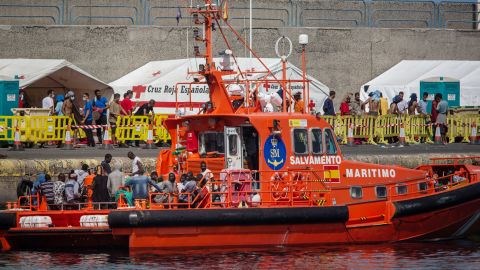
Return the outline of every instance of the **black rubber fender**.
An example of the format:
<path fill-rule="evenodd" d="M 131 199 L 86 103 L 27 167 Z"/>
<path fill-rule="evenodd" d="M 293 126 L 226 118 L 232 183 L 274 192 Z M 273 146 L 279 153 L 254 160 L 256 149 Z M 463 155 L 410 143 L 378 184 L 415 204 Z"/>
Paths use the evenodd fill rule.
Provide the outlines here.
<path fill-rule="evenodd" d="M 424 213 L 461 204 L 467 202 L 477 199 L 480 199 L 480 183 L 475 183 L 464 187 L 433 195 L 425 197 L 396 202 L 393 203 L 395 207 L 395 213 L 393 217 L 400 217 Z"/>
<path fill-rule="evenodd" d="M 14 212 L 0 212 L 0 229 L 9 229 L 17 226 L 16 222 L 17 218 L 16 213 Z"/>
<path fill-rule="evenodd" d="M 109 213 L 108 218 L 108 222 L 111 228 L 148 227 L 160 227 L 205 226 L 247 225 L 270 225 L 293 224 L 310 224 L 327 223 L 346 222 L 349 217 L 348 208 L 345 206 L 332 206 L 330 207 L 272 208 L 246 208 L 212 209 L 189 209 L 167 210 L 115 210 Z"/>

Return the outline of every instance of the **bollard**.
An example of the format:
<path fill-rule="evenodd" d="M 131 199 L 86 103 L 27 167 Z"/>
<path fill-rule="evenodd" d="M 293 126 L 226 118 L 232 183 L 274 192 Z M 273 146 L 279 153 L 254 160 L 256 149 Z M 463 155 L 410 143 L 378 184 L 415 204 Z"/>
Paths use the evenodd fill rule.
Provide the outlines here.
<path fill-rule="evenodd" d="M 147 138 L 146 145 L 142 148 L 145 149 L 155 149 L 157 148 L 154 143 L 153 138 L 153 131 L 152 126 L 150 123 L 149 128 L 147 134 Z"/>
<path fill-rule="evenodd" d="M 8 151 L 24 151 L 23 145 L 22 144 L 20 140 L 20 135 L 18 127 L 17 127 L 15 131 L 14 138 L 14 144 L 12 148 Z"/>
<path fill-rule="evenodd" d="M 348 128 L 347 141 L 347 145 L 350 146 L 355 146 L 354 138 L 353 133 L 353 124 L 351 124 Z"/>
<path fill-rule="evenodd" d="M 469 144 L 473 145 L 478 143 L 477 140 L 477 130 L 476 123 L 472 123 L 470 138 L 469 137 L 470 142 Z"/>
<path fill-rule="evenodd" d="M 102 149 L 109 150 L 114 149 L 111 138 L 110 133 L 110 125 L 108 125 L 108 126 L 104 131 L 103 141 L 101 146 L 100 149 Z"/>
<path fill-rule="evenodd" d="M 73 144 L 72 141 L 71 133 L 71 129 L 70 124 L 67 128 L 65 136 L 64 145 L 62 149 L 63 150 L 74 150 Z"/>
<path fill-rule="evenodd" d="M 405 146 L 406 144 L 405 131 L 403 123 L 400 125 L 399 138 L 399 145 L 401 146 Z"/>
<path fill-rule="evenodd" d="M 441 137 L 440 127 L 438 124 L 436 127 L 434 140 L 434 144 L 437 145 L 443 145 L 442 136 Z"/>

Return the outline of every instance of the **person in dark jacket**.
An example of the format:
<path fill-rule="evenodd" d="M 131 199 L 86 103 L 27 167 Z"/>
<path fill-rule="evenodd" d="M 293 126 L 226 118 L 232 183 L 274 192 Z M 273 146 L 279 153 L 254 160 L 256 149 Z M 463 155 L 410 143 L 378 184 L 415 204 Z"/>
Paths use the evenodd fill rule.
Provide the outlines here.
<path fill-rule="evenodd" d="M 110 197 L 107 186 L 108 178 L 106 172 L 101 165 L 100 165 L 96 167 L 96 175 L 93 180 L 93 188 L 92 201 L 95 202 L 108 202 L 110 201 Z"/>

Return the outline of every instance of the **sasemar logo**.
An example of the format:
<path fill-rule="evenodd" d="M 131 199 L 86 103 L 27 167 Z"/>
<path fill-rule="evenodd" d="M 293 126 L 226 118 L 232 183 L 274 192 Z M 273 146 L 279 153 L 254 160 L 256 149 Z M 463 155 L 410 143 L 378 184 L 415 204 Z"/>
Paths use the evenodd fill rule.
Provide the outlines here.
<path fill-rule="evenodd" d="M 266 139 L 264 147 L 264 155 L 265 161 L 269 167 L 273 170 L 280 170 L 284 166 L 286 159 L 286 148 L 284 143 L 281 139 L 271 135 Z"/>

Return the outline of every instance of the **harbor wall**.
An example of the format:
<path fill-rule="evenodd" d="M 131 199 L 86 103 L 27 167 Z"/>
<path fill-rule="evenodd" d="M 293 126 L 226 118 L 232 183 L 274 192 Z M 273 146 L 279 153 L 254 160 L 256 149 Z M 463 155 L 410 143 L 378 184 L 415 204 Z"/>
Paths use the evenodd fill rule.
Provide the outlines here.
<path fill-rule="evenodd" d="M 435 60 L 480 60 L 480 51 L 477 46 L 480 42 L 480 31 L 468 30 L 418 29 L 356 28 L 317 28 L 313 27 L 291 28 L 254 28 L 254 49 L 263 57 L 276 57 L 274 50 L 275 41 L 282 36 L 289 36 L 295 45 L 289 61 L 300 67 L 301 48 L 298 44 L 298 34 L 308 34 L 310 42 L 306 49 L 308 73 L 338 92 L 340 97 L 346 92 L 358 91 L 362 85 L 404 59 Z M 67 60 L 106 82 L 110 82 L 151 61 L 192 57 L 193 46 L 191 30 L 185 27 L 135 26 L 35 26 L 2 25 L 0 29 L 0 58 L 40 58 L 55 59 L 62 58 Z M 248 55 L 232 35 L 227 35 L 237 56 Z M 221 37 L 215 34 L 214 49 L 215 54 L 226 48 Z M 238 28 L 240 35 L 245 36 L 247 32 Z"/>
<path fill-rule="evenodd" d="M 89 165 L 90 168 L 100 164 L 103 159 L 102 157 L 87 159 L 59 159 L 37 160 L 28 160 L 8 159 L 0 160 L 0 204 L 10 201 L 16 201 L 16 191 L 18 183 L 23 179 L 27 173 L 33 175 L 45 172 L 51 175 L 55 178 L 58 174 L 68 172 L 74 169 L 79 169 L 84 163 Z M 410 168 L 414 168 L 422 164 L 428 164 L 431 158 L 446 157 L 444 156 L 455 157 L 459 157 L 478 156 L 475 151 L 470 153 L 459 154 L 441 153 L 436 154 L 396 155 L 374 155 L 368 154 L 344 155 L 345 159 L 353 160 L 377 164 L 392 165 L 397 165 Z M 131 167 L 131 160 L 127 158 L 115 158 L 112 162 L 112 167 L 119 166 L 125 171 L 130 171 Z M 143 158 L 142 160 L 145 165 L 147 173 L 155 170 L 156 158 Z"/>

